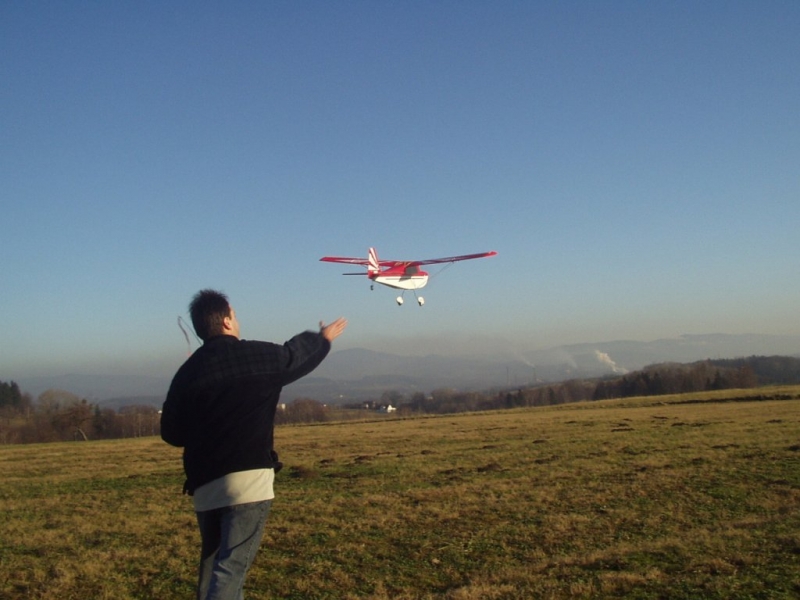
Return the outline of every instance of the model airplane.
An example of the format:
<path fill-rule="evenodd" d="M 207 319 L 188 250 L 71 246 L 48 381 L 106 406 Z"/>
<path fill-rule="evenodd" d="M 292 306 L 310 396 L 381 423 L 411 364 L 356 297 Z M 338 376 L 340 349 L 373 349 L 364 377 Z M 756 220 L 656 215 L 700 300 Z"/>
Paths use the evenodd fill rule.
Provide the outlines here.
<path fill-rule="evenodd" d="M 359 265 L 367 268 L 367 273 L 344 273 L 344 275 L 365 275 L 373 282 L 372 289 L 375 283 L 404 291 L 396 299 L 398 305 L 403 305 L 403 293 L 408 290 L 413 291 L 419 305 L 424 305 L 424 297 L 416 295 L 416 290 L 423 288 L 428 282 L 429 274 L 419 268 L 422 266 L 434 264 L 449 263 L 497 255 L 496 251 L 442 258 L 412 261 L 388 260 L 379 260 L 375 248 L 369 248 L 368 258 L 353 258 L 328 256 L 322 257 L 320 261 Z"/>

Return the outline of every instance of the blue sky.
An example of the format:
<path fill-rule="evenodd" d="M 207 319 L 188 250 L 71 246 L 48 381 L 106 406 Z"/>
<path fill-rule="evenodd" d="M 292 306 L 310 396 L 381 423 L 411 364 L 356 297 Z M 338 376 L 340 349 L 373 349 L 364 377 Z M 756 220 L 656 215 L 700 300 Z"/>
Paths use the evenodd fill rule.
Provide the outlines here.
<path fill-rule="evenodd" d="M 573 342 L 671 337 L 689 333 L 798 333 L 800 186 L 800 2 L 362 2 L 7 2 L 0 4 L 0 128 L 0 197 L 2 202 L 0 380 L 61 373 L 170 373 L 186 358 L 186 344 L 176 322 L 197 289 L 214 286 L 229 294 L 247 338 L 279 341 L 343 314 L 351 322 L 338 348 L 361 346 L 404 353 L 494 351 L 503 346 L 532 349 Z M 497 249 L 498 257 L 454 265 L 436 275 L 425 291 L 426 306 L 394 305 L 395 292 L 340 273 L 348 269 L 317 261 L 323 255 L 365 256 L 369 245 L 390 259 L 426 258 Z"/>

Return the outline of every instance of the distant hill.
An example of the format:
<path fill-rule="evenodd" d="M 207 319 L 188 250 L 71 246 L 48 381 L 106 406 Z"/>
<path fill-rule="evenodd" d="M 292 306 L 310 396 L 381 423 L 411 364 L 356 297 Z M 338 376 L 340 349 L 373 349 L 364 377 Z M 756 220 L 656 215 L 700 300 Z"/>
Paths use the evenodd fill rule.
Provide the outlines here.
<path fill-rule="evenodd" d="M 620 340 L 616 341 L 567 345 L 513 355 L 497 355 L 474 358 L 432 356 L 402 356 L 363 349 L 337 350 L 309 377 L 287 387 L 283 398 L 308 397 L 325 402 L 349 401 L 375 397 L 384 391 L 391 390 L 407 394 L 449 387 L 461 390 L 483 390 L 494 387 L 519 386 L 562 381 L 569 379 L 620 375 L 641 369 L 651 364 L 667 362 L 687 363 L 708 359 L 736 358 L 757 355 L 777 355 L 800 356 L 800 336 L 746 335 L 711 334 L 707 335 L 687 335 L 672 339 L 663 339 L 646 342 Z"/>
<path fill-rule="evenodd" d="M 495 387 L 518 386 L 629 373 L 651 364 L 669 362 L 687 363 L 708 359 L 731 359 L 756 355 L 800 356 L 800 336 L 704 334 L 644 342 L 623 340 L 566 345 L 528 352 L 466 357 L 434 355 L 424 356 L 405 356 L 363 349 L 335 350 L 313 374 L 286 388 L 283 397 L 286 402 L 301 396 L 331 403 L 377 398 L 386 390 L 409 394 L 450 387 L 459 390 L 484 390 Z M 47 389 L 63 389 L 105 406 L 118 407 L 134 404 L 149 404 L 160 407 L 169 385 L 170 377 L 119 376 L 111 374 L 72 375 L 15 379 L 22 390 L 36 397 Z"/>
<path fill-rule="evenodd" d="M 800 356 L 800 336 L 707 334 L 703 335 L 688 335 L 645 342 L 637 341 L 615 341 L 567 345 L 525 354 L 526 359 L 535 364 L 551 364 L 551 360 L 563 364 L 572 362 L 576 371 L 593 371 L 598 369 L 597 362 L 605 362 L 609 367 L 614 366 L 619 372 L 638 370 L 648 365 L 665 362 L 687 363 L 707 359 L 737 358 L 758 355 L 766 356 L 773 355 Z"/>

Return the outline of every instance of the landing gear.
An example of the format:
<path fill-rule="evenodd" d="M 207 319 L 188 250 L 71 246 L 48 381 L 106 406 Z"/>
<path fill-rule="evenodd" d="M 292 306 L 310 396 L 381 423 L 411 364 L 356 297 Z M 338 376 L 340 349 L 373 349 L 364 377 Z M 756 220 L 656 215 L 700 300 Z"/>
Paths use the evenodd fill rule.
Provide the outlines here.
<path fill-rule="evenodd" d="M 414 293 L 415 297 L 420 307 L 424 305 L 425 301 L 423 297 L 421 296 L 417 296 L 415 291 Z M 397 301 L 398 306 L 402 306 L 404 302 L 404 299 L 402 294 L 396 298 L 396 303 Z"/>

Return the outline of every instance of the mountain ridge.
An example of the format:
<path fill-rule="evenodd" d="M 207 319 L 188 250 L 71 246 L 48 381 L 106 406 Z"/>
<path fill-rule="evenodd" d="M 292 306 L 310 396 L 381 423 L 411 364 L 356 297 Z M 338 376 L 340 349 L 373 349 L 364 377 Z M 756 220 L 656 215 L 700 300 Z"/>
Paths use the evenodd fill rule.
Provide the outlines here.
<path fill-rule="evenodd" d="M 379 397 L 385 391 L 395 391 L 405 394 L 451 388 L 467 391 L 557 382 L 569 379 L 621 374 L 662 362 L 688 363 L 699 360 L 764 355 L 800 356 L 800 335 L 730 334 L 693 334 L 649 341 L 619 340 L 570 344 L 523 352 L 502 351 L 480 356 L 449 356 L 433 354 L 422 356 L 406 356 L 362 348 L 336 350 L 309 376 L 286 387 L 282 397 L 287 402 L 302 396 L 332 403 Z M 64 389 L 103 406 L 118 408 L 125 405 L 126 398 L 142 401 L 149 398 L 152 405 L 160 407 L 169 385 L 170 377 L 104 374 L 82 374 L 14 379 L 23 391 L 36 397 L 47 389 Z"/>

